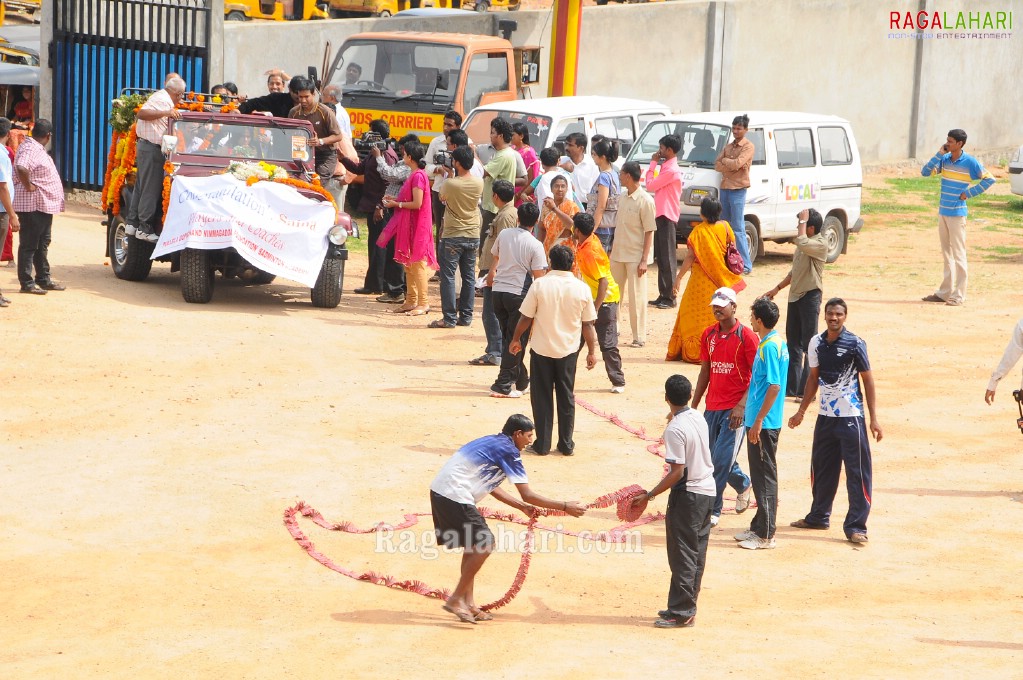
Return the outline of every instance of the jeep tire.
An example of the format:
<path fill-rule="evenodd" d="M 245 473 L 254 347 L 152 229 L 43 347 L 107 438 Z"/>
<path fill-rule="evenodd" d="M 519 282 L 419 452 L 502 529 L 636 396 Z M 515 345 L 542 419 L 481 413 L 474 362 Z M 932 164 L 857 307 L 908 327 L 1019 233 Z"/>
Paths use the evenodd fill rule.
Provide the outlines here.
<path fill-rule="evenodd" d="M 212 264 L 212 252 L 208 250 L 186 248 L 181 253 L 180 259 L 181 281 L 181 289 L 183 298 L 186 302 L 203 304 L 208 303 L 212 299 L 214 284 L 214 270 Z"/>
<path fill-rule="evenodd" d="M 327 257 L 323 262 L 314 288 L 310 289 L 312 306 L 323 308 L 335 308 L 339 305 L 342 293 L 342 285 L 345 261 L 343 259 Z"/>
<path fill-rule="evenodd" d="M 156 245 L 125 234 L 125 223 L 122 215 L 115 215 L 108 226 L 108 249 L 113 273 L 118 279 L 133 281 L 142 281 L 146 279 L 151 270 L 153 262 L 150 258 Z"/>

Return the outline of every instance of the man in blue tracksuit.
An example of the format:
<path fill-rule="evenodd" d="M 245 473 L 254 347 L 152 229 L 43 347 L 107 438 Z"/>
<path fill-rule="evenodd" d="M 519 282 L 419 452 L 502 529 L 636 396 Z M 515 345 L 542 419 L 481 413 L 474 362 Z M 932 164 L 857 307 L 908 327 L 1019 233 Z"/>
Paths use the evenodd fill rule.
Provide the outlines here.
<path fill-rule="evenodd" d="M 878 442 L 882 439 L 882 429 L 876 417 L 874 384 L 864 341 L 844 328 L 848 305 L 840 298 L 832 298 L 825 305 L 826 332 L 812 338 L 808 349 L 810 373 L 799 410 L 788 420 L 789 428 L 795 428 L 799 425 L 819 386 L 821 394 L 819 412 L 814 432 L 811 459 L 812 508 L 805 517 L 790 523 L 793 527 L 809 529 L 827 529 L 843 463 L 845 468 L 849 507 L 844 524 L 844 531 L 849 541 L 862 545 L 868 541 L 866 524 L 871 504 L 872 472 L 870 447 L 863 416 L 864 395 L 869 416 L 869 428 Z"/>

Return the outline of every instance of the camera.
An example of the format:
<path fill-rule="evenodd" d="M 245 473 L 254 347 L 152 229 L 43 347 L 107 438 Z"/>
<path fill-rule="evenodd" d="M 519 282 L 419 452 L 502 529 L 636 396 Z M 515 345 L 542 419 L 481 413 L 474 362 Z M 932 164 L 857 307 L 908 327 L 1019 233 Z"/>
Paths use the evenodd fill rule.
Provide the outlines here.
<path fill-rule="evenodd" d="M 358 152 L 368 152 L 373 148 L 377 148 L 383 153 L 391 146 L 391 140 L 383 138 L 379 133 L 371 131 L 367 131 L 358 139 L 353 142 Z"/>
<path fill-rule="evenodd" d="M 453 161 L 451 153 L 445 150 L 440 150 L 435 153 L 434 158 L 436 165 L 441 165 L 449 169 L 453 169 Z"/>

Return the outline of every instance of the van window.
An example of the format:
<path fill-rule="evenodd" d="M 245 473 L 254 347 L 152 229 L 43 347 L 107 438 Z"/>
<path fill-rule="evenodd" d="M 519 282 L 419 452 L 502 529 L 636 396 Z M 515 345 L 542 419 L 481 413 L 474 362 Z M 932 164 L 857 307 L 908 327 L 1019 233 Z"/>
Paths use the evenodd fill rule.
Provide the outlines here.
<path fill-rule="evenodd" d="M 819 127 L 818 132 L 822 166 L 852 164 L 852 154 L 846 130 L 841 127 Z"/>
<path fill-rule="evenodd" d="M 778 168 L 812 167 L 816 166 L 811 132 L 809 128 L 802 128 L 798 129 L 776 130 L 774 136 L 777 150 Z"/>
<path fill-rule="evenodd" d="M 631 116 L 621 116 L 612 118 L 603 118 L 595 120 L 595 133 L 603 135 L 620 141 L 620 157 L 624 157 L 631 148 L 635 140 L 635 133 L 633 127 L 633 121 Z"/>
<path fill-rule="evenodd" d="M 760 128 L 756 128 L 747 130 L 746 138 L 754 145 L 755 151 L 752 165 L 766 165 L 766 150 L 764 138 L 764 130 Z"/>
<path fill-rule="evenodd" d="M 575 118 L 566 118 L 560 121 L 553 135 L 547 143 L 547 146 L 553 146 L 560 145 L 559 148 L 563 154 L 564 143 L 568 135 L 574 133 L 586 133 L 584 121 L 581 117 Z M 587 136 L 587 148 L 589 143 L 589 136 Z"/>
<path fill-rule="evenodd" d="M 639 129 L 643 130 L 649 123 L 664 117 L 664 113 L 641 113 L 638 115 Z"/>
<path fill-rule="evenodd" d="M 478 53 L 473 56 L 469 66 L 463 97 L 463 111 L 470 111 L 478 105 L 483 94 L 493 92 L 503 92 L 509 89 L 507 55 L 503 53 Z"/>
<path fill-rule="evenodd" d="M 680 136 L 682 140 L 682 148 L 678 155 L 679 162 L 683 165 L 713 168 L 714 164 L 719 153 L 729 141 L 730 127 L 709 123 L 682 123 L 674 133 Z"/>

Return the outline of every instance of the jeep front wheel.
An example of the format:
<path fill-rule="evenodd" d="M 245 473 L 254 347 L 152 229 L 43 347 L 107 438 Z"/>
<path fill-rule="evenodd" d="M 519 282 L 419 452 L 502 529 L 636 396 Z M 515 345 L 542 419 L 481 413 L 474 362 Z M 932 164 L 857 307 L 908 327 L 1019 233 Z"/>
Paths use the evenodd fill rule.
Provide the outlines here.
<path fill-rule="evenodd" d="M 209 302 L 212 298 L 214 285 L 214 272 L 211 251 L 206 250 L 186 248 L 180 255 L 181 285 L 183 299 L 187 302 L 204 304 Z"/>
<path fill-rule="evenodd" d="M 323 308 L 336 308 L 340 301 L 342 293 L 342 285 L 344 269 L 344 260 L 337 258 L 325 258 L 315 285 L 310 291 L 313 306 Z"/>
<path fill-rule="evenodd" d="M 109 249 L 112 271 L 118 279 L 133 281 L 142 281 L 146 279 L 151 270 L 153 262 L 150 258 L 156 245 L 125 234 L 125 223 L 121 214 L 113 217 L 108 229 Z"/>

